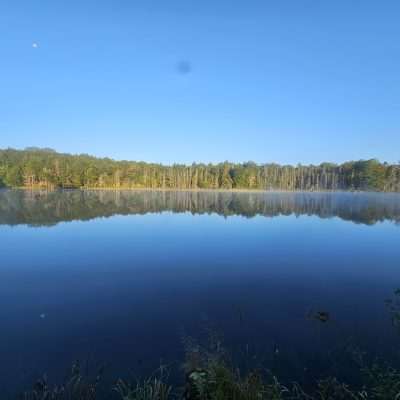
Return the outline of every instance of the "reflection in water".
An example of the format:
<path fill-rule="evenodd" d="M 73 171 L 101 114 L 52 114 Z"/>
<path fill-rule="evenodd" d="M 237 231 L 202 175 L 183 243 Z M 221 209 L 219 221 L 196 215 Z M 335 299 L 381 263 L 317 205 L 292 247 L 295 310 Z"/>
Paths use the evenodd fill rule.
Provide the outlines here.
<path fill-rule="evenodd" d="M 140 377 L 149 377 L 162 360 L 175 366 L 177 379 L 183 376 L 180 366 L 184 359 L 182 337 L 192 337 L 201 344 L 208 338 L 208 332 L 222 333 L 223 345 L 235 357 L 239 368 L 253 366 L 271 370 L 285 382 L 298 381 L 313 382 L 316 377 L 336 376 L 349 383 L 356 382 L 352 363 L 353 351 L 365 352 L 370 359 L 380 358 L 397 368 L 398 331 L 390 325 L 397 323 L 396 299 L 386 305 L 383 300 L 390 297 L 400 281 L 398 262 L 400 258 L 399 229 L 393 223 L 400 222 L 400 194 L 362 193 L 319 193 L 136 191 L 60 191 L 52 192 L 5 190 L 0 192 L 0 240 L 1 246 L 0 289 L 1 340 L 0 391 L 2 400 L 28 387 L 47 371 L 51 382 L 61 382 L 68 367 L 76 360 L 91 360 L 91 365 L 107 364 L 107 379 L 113 382 L 131 370 Z M 61 221 L 91 220 L 85 223 L 59 224 L 51 229 L 36 229 L 31 227 L 55 225 Z M 132 217 L 99 219 L 113 215 L 136 215 Z M 376 224 L 379 220 L 388 222 L 369 227 L 359 224 Z M 305 215 L 301 218 L 288 218 L 284 215 Z M 357 223 L 340 222 L 336 217 Z"/>
<path fill-rule="evenodd" d="M 77 220 L 88 220 L 99 217 L 108 217 L 114 215 L 157 213 L 167 211 L 178 213 L 189 212 L 193 214 L 216 213 L 224 216 L 241 215 L 249 218 L 259 215 L 270 217 L 282 215 L 315 215 L 321 218 L 339 217 L 344 220 L 371 225 L 384 220 L 400 223 L 400 194 L 329 192 L 312 193 L 298 192 L 269 192 L 177 191 L 56 191 L 52 192 L 19 190 L 1 190 L 0 195 L 0 224 L 14 225 L 23 224 L 38 226 L 50 226 L 59 222 Z"/>

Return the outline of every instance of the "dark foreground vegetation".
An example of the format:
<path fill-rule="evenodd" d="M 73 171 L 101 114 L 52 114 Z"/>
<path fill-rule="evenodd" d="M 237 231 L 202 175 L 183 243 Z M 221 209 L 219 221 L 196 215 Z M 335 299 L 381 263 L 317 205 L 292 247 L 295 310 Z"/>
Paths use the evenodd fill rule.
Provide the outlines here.
<path fill-rule="evenodd" d="M 11 149 L 0 150 L 0 186 L 17 187 L 68 188 L 118 188 L 209 189 L 296 190 L 316 191 L 321 190 L 363 190 L 400 192 L 400 165 L 383 163 L 376 160 L 352 161 L 341 164 L 324 163 L 316 166 L 265 164 L 260 165 L 250 162 L 239 164 L 232 163 L 179 165 L 166 166 L 159 164 L 125 161 L 116 161 L 106 158 L 97 158 L 86 155 L 76 155 L 62 154 L 49 149 L 29 148 L 23 151 Z"/>
<path fill-rule="evenodd" d="M 63 385 L 50 385 L 45 378 L 37 381 L 32 390 L 21 395 L 20 400 L 179 400 L 365 400 L 395 400 L 400 398 L 400 372 L 383 364 L 374 363 L 368 366 L 364 365 L 360 354 L 354 354 L 354 363 L 359 380 L 357 384 L 349 385 L 332 376 L 316 380 L 313 384 L 304 386 L 295 382 L 284 384 L 268 370 L 256 369 L 250 370 L 245 373 L 234 367 L 228 360 L 222 349 L 213 348 L 211 352 L 198 348 L 187 355 L 185 366 L 187 370 L 185 382 L 181 385 L 173 385 L 169 383 L 167 367 L 161 366 L 153 376 L 147 379 L 128 382 L 120 379 L 113 385 L 106 390 L 101 384 L 102 372 L 90 378 L 82 372 L 79 364 L 74 364 L 69 377 Z"/>
<path fill-rule="evenodd" d="M 50 385 L 45 377 L 38 381 L 32 390 L 21 395 L 20 399 L 27 400 L 177 400 L 328 400 L 393 400 L 400 399 L 400 371 L 381 362 L 367 358 L 366 354 L 354 346 L 348 348 L 342 362 L 338 367 L 337 376 L 320 377 L 317 370 L 311 380 L 302 382 L 288 382 L 282 383 L 272 370 L 265 369 L 262 365 L 239 368 L 225 349 L 217 335 L 211 333 L 205 346 L 200 345 L 197 341 L 187 337 L 183 342 L 185 350 L 185 360 L 179 370 L 184 377 L 181 384 L 169 384 L 169 367 L 161 365 L 154 375 L 148 379 L 131 382 L 120 379 L 108 388 L 101 387 L 103 371 L 101 370 L 91 378 L 88 373 L 84 373 L 78 363 L 74 365 L 66 382 L 58 386 Z M 400 290 L 396 290 L 392 299 L 386 301 L 393 329 L 400 329 Z M 329 312 L 320 312 L 315 315 L 321 324 L 329 322 Z M 351 376 L 351 384 L 347 384 L 343 379 L 344 375 Z M 328 318 L 320 318 L 324 315 Z"/>

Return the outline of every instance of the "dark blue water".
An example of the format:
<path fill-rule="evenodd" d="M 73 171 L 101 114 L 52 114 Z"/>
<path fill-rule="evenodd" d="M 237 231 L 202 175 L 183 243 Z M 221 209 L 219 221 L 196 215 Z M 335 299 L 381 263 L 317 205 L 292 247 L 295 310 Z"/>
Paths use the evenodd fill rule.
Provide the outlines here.
<path fill-rule="evenodd" d="M 0 356 L 0 391 L 10 396 L 19 390 L 26 389 L 46 371 L 51 380 L 59 380 L 74 360 L 90 360 L 94 366 L 105 362 L 110 379 L 134 371 L 137 375 L 151 373 L 162 362 L 179 365 L 183 357 L 183 337 L 192 336 L 200 340 L 210 331 L 220 334 L 226 347 L 235 354 L 258 360 L 281 374 L 301 379 L 301 374 L 328 373 L 336 365 L 342 350 L 352 346 L 388 360 L 398 347 L 398 334 L 391 324 L 384 302 L 400 284 L 400 194 L 327 193 L 131 192 L 56 192 L 0 191 Z M 322 322 L 310 316 L 319 311 L 329 311 L 330 321 Z"/>

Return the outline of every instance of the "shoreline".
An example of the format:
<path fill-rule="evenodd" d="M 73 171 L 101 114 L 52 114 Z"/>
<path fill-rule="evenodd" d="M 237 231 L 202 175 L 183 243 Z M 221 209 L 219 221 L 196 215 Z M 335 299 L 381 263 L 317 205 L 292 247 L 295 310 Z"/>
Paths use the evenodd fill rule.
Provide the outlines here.
<path fill-rule="evenodd" d="M 348 190 L 344 189 L 334 190 L 295 190 L 273 189 L 248 189 L 234 188 L 230 189 L 216 188 L 186 188 L 188 189 L 180 188 L 145 188 L 141 187 L 135 188 L 127 188 L 119 187 L 121 188 L 106 187 L 102 188 L 96 187 L 66 188 L 59 187 L 53 188 L 48 188 L 40 186 L 36 186 L 30 187 L 24 186 L 22 187 L 1 187 L 0 190 L 13 190 L 36 191 L 44 191 L 48 192 L 63 191 L 103 191 L 126 192 L 136 192 L 140 191 L 147 192 L 202 192 L 241 193 L 320 193 L 350 193 L 357 194 L 366 193 L 389 194 L 400 194 L 400 192 L 394 191 L 384 191 L 362 190 Z"/>

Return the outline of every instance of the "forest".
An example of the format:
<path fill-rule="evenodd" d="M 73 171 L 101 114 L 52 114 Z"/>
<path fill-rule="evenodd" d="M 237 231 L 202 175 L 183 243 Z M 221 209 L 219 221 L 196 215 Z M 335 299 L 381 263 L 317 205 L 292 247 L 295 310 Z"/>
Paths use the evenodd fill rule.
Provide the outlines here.
<path fill-rule="evenodd" d="M 84 154 L 76 155 L 59 153 L 51 149 L 27 148 L 23 150 L 7 149 L 0 150 L 0 187 L 24 187 L 53 189 L 62 188 L 89 188 L 138 189 L 142 188 L 157 189 L 224 189 L 302 191 L 362 190 L 371 191 L 400 192 L 400 164 L 382 163 L 375 159 L 344 162 L 343 164 L 325 163 L 318 165 L 281 165 L 273 163 L 259 164 L 252 162 L 238 163 L 224 162 L 216 164 L 194 163 L 190 165 L 175 164 L 168 166 L 160 164 L 130 161 L 116 161 L 109 158 L 98 158 Z"/>

